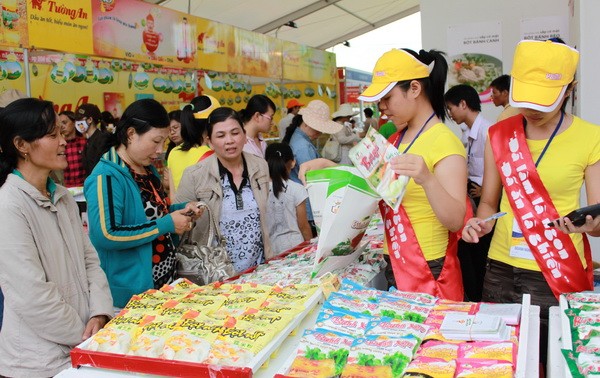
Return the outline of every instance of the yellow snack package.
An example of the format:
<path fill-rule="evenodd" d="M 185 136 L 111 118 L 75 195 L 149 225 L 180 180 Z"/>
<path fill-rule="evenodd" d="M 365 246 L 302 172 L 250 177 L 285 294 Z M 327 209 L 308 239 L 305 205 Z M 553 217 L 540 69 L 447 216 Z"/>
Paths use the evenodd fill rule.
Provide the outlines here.
<path fill-rule="evenodd" d="M 128 354 L 154 358 L 159 358 L 163 353 L 165 342 L 170 336 L 179 320 L 181 316 L 179 315 L 160 315 L 158 316 L 147 316 L 148 320 L 143 322 L 144 324 L 137 332 L 137 336 L 131 344 Z"/>
<path fill-rule="evenodd" d="M 245 349 L 255 354 L 262 350 L 273 338 L 278 332 L 276 329 L 266 327 L 246 321 L 232 318 L 228 318 L 221 330 L 218 339 Z"/>
<path fill-rule="evenodd" d="M 250 322 L 259 326 L 267 328 L 271 328 L 275 331 L 278 332 L 283 329 L 293 320 L 294 316 L 288 313 L 278 314 L 273 312 L 261 311 L 260 310 L 251 308 L 246 310 L 239 318 L 240 320 Z"/>
<path fill-rule="evenodd" d="M 128 354 L 132 342 L 138 334 L 139 328 L 143 326 L 145 322 L 151 321 L 154 317 L 146 315 L 142 312 L 128 309 L 124 309 L 102 329 L 94 335 L 84 349 L 94 351 L 124 354 Z"/>

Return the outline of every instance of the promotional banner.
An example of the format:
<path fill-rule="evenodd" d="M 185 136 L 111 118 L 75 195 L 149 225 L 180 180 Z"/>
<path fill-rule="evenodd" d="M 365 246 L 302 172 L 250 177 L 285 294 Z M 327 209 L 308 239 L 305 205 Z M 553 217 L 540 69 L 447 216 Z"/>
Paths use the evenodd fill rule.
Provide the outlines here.
<path fill-rule="evenodd" d="M 197 68 L 196 23 L 189 15 L 137 0 L 113 0 L 105 1 L 93 0 L 92 5 L 94 54 L 107 57 L 124 58 L 173 66 L 193 68 Z"/>
<path fill-rule="evenodd" d="M 229 60 L 235 60 L 235 44 L 233 38 L 233 26 L 228 25 L 201 18 L 194 18 L 196 25 L 196 29 L 198 34 L 196 39 L 197 43 L 198 61 L 199 68 L 206 70 L 223 71 L 227 65 Z"/>
<path fill-rule="evenodd" d="M 0 30 L 0 45 L 12 47 L 28 47 L 27 16 L 27 7 L 26 0 L 0 0 L 1 7 L 0 10 L 1 15 Z M 39 3 L 40 0 L 37 1 L 33 0 L 32 3 Z"/>
<path fill-rule="evenodd" d="M 559 37 L 569 44 L 569 25 L 567 16 L 555 16 L 553 17 L 545 17 L 525 18 L 521 19 L 520 25 L 521 39 L 546 40 L 550 38 Z"/>
<path fill-rule="evenodd" d="M 448 54 L 449 58 L 448 83 L 449 87 L 459 84 L 466 84 L 475 88 L 479 94 L 482 102 L 491 102 L 491 91 L 489 87 L 490 82 L 502 74 L 502 53 L 501 22 L 495 22 L 467 23 L 448 27 L 447 37 L 448 41 Z"/>
<path fill-rule="evenodd" d="M 92 41 L 92 14 L 90 1 L 72 0 L 57 0 L 51 1 L 33 0 L 27 2 L 28 25 L 29 31 L 29 45 L 39 49 L 44 49 L 89 54 L 93 52 Z"/>
<path fill-rule="evenodd" d="M 335 84 L 336 64 L 335 54 L 322 50 L 316 49 L 303 45 L 296 44 L 291 42 L 282 41 L 283 55 L 283 77 L 289 80 L 307 81 L 333 85 Z"/>

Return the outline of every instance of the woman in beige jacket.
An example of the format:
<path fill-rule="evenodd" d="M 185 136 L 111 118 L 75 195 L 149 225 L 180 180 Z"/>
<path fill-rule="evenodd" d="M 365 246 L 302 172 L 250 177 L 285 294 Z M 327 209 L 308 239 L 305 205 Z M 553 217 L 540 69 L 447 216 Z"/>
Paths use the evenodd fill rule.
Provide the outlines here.
<path fill-rule="evenodd" d="M 0 286 L 5 297 L 3 326 L 0 335 L 0 376 L 23 377 L 43 377 L 54 376 L 70 365 L 69 350 L 95 333 L 105 325 L 112 313 L 112 299 L 105 274 L 100 267 L 98 256 L 84 232 L 76 202 L 64 187 L 55 184 L 49 177 L 50 171 L 66 169 L 65 143 L 51 102 L 30 98 L 15 100 L 0 112 L 0 249 Z"/>
<path fill-rule="evenodd" d="M 269 176 L 268 165 L 264 159 L 243 151 L 246 138 L 240 117 L 232 108 L 222 107 L 213 111 L 208 118 L 208 129 L 209 144 L 214 151 L 213 155 L 190 167 L 185 170 L 176 195 L 175 201 L 203 201 L 207 203 L 227 243 L 226 248 L 236 271 L 240 272 L 261 263 L 272 256 L 266 221 L 266 209 L 269 191 Z M 205 241 L 209 228 L 209 218 L 207 213 L 198 220 L 191 239 Z"/>

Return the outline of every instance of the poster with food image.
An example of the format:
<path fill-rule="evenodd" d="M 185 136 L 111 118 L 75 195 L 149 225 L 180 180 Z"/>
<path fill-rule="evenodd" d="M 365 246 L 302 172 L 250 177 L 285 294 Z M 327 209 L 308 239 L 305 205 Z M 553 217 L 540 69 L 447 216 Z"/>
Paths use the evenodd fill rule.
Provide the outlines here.
<path fill-rule="evenodd" d="M 466 84 L 471 86 L 476 89 L 480 96 L 484 95 L 485 99 L 489 100 L 489 83 L 502 74 L 502 62 L 497 58 L 486 54 L 470 53 L 465 53 L 452 56 L 449 58 L 448 85 L 450 87 L 460 84 Z"/>
<path fill-rule="evenodd" d="M 497 77 L 503 74 L 502 53 L 502 26 L 500 21 L 490 22 L 465 23 L 448 27 L 447 38 L 448 53 L 447 60 L 449 65 L 447 82 L 449 87 L 461 84 L 469 85 L 475 88 L 479 94 L 482 103 L 491 102 L 491 90 L 488 85 Z"/>

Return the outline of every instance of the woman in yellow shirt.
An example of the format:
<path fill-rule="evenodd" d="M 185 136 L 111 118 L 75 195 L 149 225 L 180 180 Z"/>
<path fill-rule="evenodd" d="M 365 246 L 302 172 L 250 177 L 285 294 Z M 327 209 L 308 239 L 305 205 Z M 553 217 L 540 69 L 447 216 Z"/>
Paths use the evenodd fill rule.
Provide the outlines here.
<path fill-rule="evenodd" d="M 207 144 L 206 139 L 207 120 L 208 116 L 212 111 L 220 106 L 218 100 L 211 96 L 207 95 L 203 95 L 194 98 L 191 103 L 184 107 L 181 114 L 181 137 L 184 141 L 179 145 L 172 149 L 168 157 L 170 199 L 173 201 L 183 173 L 186 168 L 195 164 L 211 151 Z"/>
<path fill-rule="evenodd" d="M 461 237 L 468 242 L 478 242 L 480 237 L 490 232 L 494 222 L 481 221 L 497 211 L 497 205 L 502 191 L 500 210 L 508 214 L 498 220 L 488 256 L 489 261 L 484 282 L 483 300 L 488 302 L 519 303 L 524 293 L 531 294 L 531 303 L 541 307 L 541 335 L 547 334 L 549 307 L 558 304 L 557 298 L 561 293 L 592 290 L 591 253 L 585 234 L 600 236 L 600 217 L 588 216 L 584 225 L 576 228 L 564 215 L 580 207 L 580 189 L 585 182 L 588 204 L 600 203 L 600 128 L 565 112 L 566 103 L 575 85 L 574 76 L 579 56 L 577 51 L 562 43 L 550 41 L 521 41 L 516 48 L 511 76 L 510 101 L 512 106 L 520 109 L 520 115 L 501 121 L 490 128 L 485 153 L 483 191 L 476 218 L 469 219 Z M 541 339 L 541 359 L 545 361 L 546 341 L 544 335 Z M 548 222 L 558 220 L 557 228 L 548 227 Z"/>

